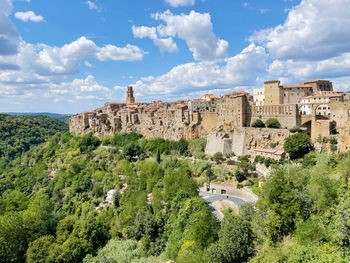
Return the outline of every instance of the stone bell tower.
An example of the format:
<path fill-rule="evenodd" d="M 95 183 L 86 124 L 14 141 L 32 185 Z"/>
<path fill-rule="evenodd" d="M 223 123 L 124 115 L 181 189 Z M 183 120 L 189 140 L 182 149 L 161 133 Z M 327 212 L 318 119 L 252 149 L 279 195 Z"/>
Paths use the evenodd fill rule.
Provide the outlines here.
<path fill-rule="evenodd" d="M 129 86 L 127 92 L 126 103 L 129 104 L 135 103 L 134 93 L 133 90 L 132 86 Z"/>

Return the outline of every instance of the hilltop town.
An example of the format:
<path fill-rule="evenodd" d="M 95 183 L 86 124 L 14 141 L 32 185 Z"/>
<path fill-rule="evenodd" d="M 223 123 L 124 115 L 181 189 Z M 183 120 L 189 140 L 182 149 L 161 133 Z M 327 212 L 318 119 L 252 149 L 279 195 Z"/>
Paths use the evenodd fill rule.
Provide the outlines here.
<path fill-rule="evenodd" d="M 283 85 L 277 80 L 270 80 L 265 82 L 263 87 L 254 89 L 252 95 L 245 91 L 233 92 L 221 96 L 211 94 L 207 94 L 198 99 L 170 102 L 154 101 L 150 103 L 135 102 L 133 87 L 128 87 L 126 102 L 107 102 L 104 106 L 93 111 L 85 112 L 72 116 L 69 123 L 70 131 L 77 134 L 82 134 L 91 132 L 97 135 L 109 135 L 118 132 L 138 132 L 147 138 L 154 137 L 161 137 L 165 139 L 178 140 L 182 138 L 191 139 L 207 137 L 206 153 L 212 155 L 217 152 L 225 154 L 234 153 L 238 155 L 250 154 L 261 155 L 278 159 L 284 157 L 283 147 L 284 139 L 289 136 L 291 128 L 299 127 L 311 136 L 311 139 L 315 142 L 320 138 L 332 136 L 338 140 L 337 152 L 347 151 L 350 146 L 350 93 L 333 90 L 332 81 L 317 79 L 294 85 Z M 267 128 L 255 128 L 251 125 L 258 119 L 264 122 L 272 118 L 277 119 L 281 127 L 277 129 Z"/>

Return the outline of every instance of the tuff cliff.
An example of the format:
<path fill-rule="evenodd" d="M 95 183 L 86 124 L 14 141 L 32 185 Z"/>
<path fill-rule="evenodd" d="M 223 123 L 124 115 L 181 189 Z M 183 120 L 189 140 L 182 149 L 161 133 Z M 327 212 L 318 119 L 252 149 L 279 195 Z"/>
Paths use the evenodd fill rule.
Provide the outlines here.
<path fill-rule="evenodd" d="M 245 128 L 232 128 L 228 129 L 226 125 L 221 125 L 214 130 L 207 138 L 206 154 L 212 155 L 217 152 L 221 152 L 224 154 L 232 153 L 233 152 L 237 155 L 241 155 L 250 154 L 252 150 L 260 148 L 261 149 L 266 149 L 283 150 L 284 142 L 287 137 L 291 134 L 287 129 L 254 128 L 249 127 Z"/>

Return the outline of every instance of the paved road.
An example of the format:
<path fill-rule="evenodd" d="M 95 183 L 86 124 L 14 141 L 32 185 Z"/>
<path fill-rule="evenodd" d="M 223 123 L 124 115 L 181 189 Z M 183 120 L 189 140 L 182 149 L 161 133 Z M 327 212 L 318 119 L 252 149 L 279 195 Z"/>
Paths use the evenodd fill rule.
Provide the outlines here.
<path fill-rule="evenodd" d="M 223 219 L 221 214 L 216 210 L 212 204 L 216 201 L 227 200 L 231 202 L 235 205 L 239 207 L 245 203 L 247 203 L 245 201 L 239 198 L 231 196 L 224 195 L 214 194 L 208 192 L 204 192 L 200 191 L 199 194 L 199 196 L 207 201 L 211 210 L 216 216 L 219 220 L 222 220 Z"/>

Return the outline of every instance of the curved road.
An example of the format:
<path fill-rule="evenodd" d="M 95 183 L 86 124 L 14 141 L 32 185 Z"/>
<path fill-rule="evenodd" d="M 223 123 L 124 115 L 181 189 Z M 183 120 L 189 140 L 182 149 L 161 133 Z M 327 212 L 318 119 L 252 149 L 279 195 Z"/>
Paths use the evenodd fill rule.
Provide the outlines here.
<path fill-rule="evenodd" d="M 247 202 L 239 198 L 227 195 L 214 194 L 209 192 L 205 192 L 199 191 L 199 196 L 208 202 L 209 206 L 209 207 L 219 220 L 221 220 L 223 219 L 221 214 L 216 210 L 212 204 L 212 203 L 216 201 L 227 200 L 231 202 L 236 206 L 239 207 L 245 203 Z"/>

